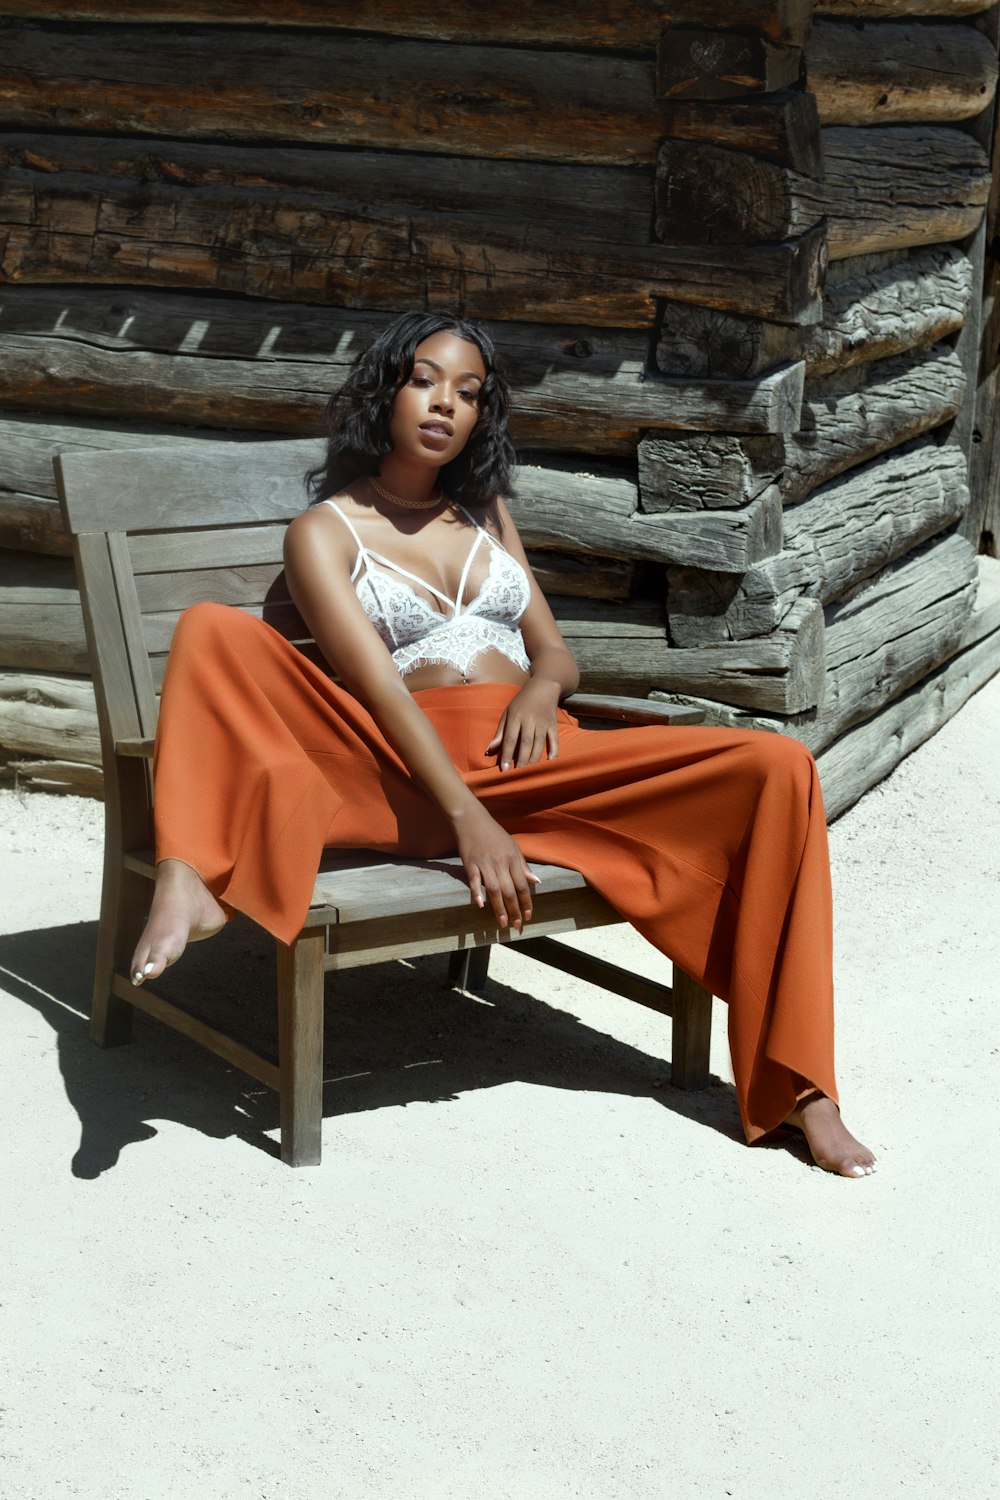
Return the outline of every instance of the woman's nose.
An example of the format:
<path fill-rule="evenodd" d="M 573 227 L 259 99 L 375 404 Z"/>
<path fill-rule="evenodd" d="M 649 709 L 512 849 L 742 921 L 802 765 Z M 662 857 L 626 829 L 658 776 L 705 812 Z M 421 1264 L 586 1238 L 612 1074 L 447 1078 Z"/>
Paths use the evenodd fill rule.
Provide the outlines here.
<path fill-rule="evenodd" d="M 435 392 L 431 404 L 432 408 L 450 416 L 454 414 L 455 406 L 454 399 L 450 390 L 439 386 Z"/>

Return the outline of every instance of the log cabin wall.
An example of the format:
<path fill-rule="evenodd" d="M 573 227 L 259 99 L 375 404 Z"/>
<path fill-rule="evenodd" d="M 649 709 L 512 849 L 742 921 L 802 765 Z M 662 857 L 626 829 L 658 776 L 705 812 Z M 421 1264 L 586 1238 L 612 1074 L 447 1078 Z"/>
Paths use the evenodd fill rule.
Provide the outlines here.
<path fill-rule="evenodd" d="M 819 754 L 831 812 L 840 811 L 949 715 L 1000 663 L 1000 600 L 994 575 L 975 559 L 989 516 L 989 363 L 980 368 L 981 293 L 996 57 L 995 9 L 969 0 L 829 0 L 670 0 L 470 8 L 450 0 L 200 0 L 1 0 L 4 176 L 0 311 L 0 744 L 9 772 L 36 784 L 99 791 L 99 747 L 78 598 L 54 496 L 51 455 L 72 448 L 312 435 L 349 359 L 392 312 L 416 306 L 458 309 L 490 323 L 515 385 L 519 523 L 584 673 L 584 686 L 697 699 L 717 722 L 753 722 L 801 737 Z M 969 507 L 969 454 L 984 498 Z"/>

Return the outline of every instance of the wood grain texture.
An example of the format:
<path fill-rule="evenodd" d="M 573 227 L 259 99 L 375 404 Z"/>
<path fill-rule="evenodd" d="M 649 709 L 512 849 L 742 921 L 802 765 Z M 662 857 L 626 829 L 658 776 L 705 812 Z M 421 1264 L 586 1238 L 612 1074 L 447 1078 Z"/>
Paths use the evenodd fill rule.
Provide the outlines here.
<path fill-rule="evenodd" d="M 749 97 L 733 101 L 717 100 L 702 102 L 694 100 L 660 101 L 660 114 L 664 127 L 663 134 L 675 139 L 729 147 L 791 167 L 807 175 L 820 175 L 822 168 L 819 119 L 814 95 L 793 88 L 759 99 Z"/>
<path fill-rule="evenodd" d="M 72 559 L 45 557 L 16 552 L 0 553 L 0 667 L 67 673 L 85 673 L 89 671 L 89 659 L 79 594 Z"/>
<path fill-rule="evenodd" d="M 664 301 L 662 320 L 656 346 L 656 365 L 662 373 L 676 377 L 698 379 L 725 377 L 751 379 L 778 365 L 802 358 L 803 328 L 682 303 Z M 824 318 L 830 294 L 824 294 Z"/>
<path fill-rule="evenodd" d="M 678 510 L 733 509 L 749 504 L 780 478 L 785 460 L 785 443 L 778 437 L 743 438 L 733 435 L 681 434 L 675 437 L 647 437 L 640 442 L 638 452 L 640 508 L 648 513 Z"/>
<path fill-rule="evenodd" d="M 792 504 L 832 477 L 943 424 L 960 411 L 966 381 L 959 357 L 946 344 L 938 346 L 866 365 L 827 379 L 807 382 L 801 430 L 786 441 L 786 462 L 781 484 L 784 501 Z"/>
<path fill-rule="evenodd" d="M 919 23 L 870 22 L 861 25 L 821 19 L 813 27 L 806 55 L 808 87 L 815 95 L 822 123 L 868 125 L 889 122 L 957 121 L 976 115 L 992 101 L 997 81 L 997 52 L 982 33 L 969 26 Z"/>
<path fill-rule="evenodd" d="M 89 676 L 5 668 L 0 671 L 0 757 L 45 758 L 93 767 L 101 766 L 101 748 L 94 688 Z"/>
<path fill-rule="evenodd" d="M 829 285 L 824 293 L 823 322 L 799 333 L 801 351 L 809 376 L 823 376 L 859 363 L 882 359 L 913 348 L 928 346 L 958 331 L 965 319 L 972 294 L 972 266 L 967 256 L 951 245 L 915 250 L 911 255 L 886 267 Z M 846 270 L 853 262 L 845 260 L 839 265 Z"/>
<path fill-rule="evenodd" d="M 989 193 L 989 163 L 985 152 L 966 132 L 944 126 L 908 125 L 864 128 L 829 126 L 822 133 L 825 173 L 818 201 L 828 214 L 830 259 L 960 239 L 972 232 L 980 221 Z"/>
<path fill-rule="evenodd" d="M 799 78 L 802 62 L 800 49 L 777 46 L 762 34 L 751 30 L 724 30 L 715 23 L 705 27 L 666 27 L 657 43 L 656 92 L 660 99 L 728 99 L 748 94 L 769 94 L 795 84 Z"/>
<path fill-rule="evenodd" d="M 298 27 L 379 33 L 447 42 L 516 43 L 520 45 L 651 50 L 665 24 L 712 25 L 719 21 L 719 5 L 709 0 L 606 0 L 599 6 L 581 5 L 575 0 L 549 0 L 543 5 L 495 5 L 472 11 L 465 0 L 295 0 L 0 0 L 0 16 L 69 21 L 124 21 L 152 25 L 208 22 L 217 25 Z M 809 32 L 810 0 L 739 0 L 739 23 L 781 42 L 800 46 Z"/>
<path fill-rule="evenodd" d="M 11 134 L 0 147 L 7 186 L 2 220 L 0 270 L 13 281 L 184 287 L 372 310 L 426 305 L 498 320 L 579 322 L 618 327 L 649 327 L 658 296 L 707 303 L 788 321 L 811 316 L 824 254 L 818 234 L 736 255 L 734 246 L 684 247 L 649 243 L 649 174 L 636 170 L 409 155 L 403 153 L 272 148 L 263 160 L 255 147 Z"/>
<path fill-rule="evenodd" d="M 667 125 L 656 100 L 653 61 L 598 52 L 535 50 L 328 33 L 312 35 L 251 29 L 229 31 L 221 47 L 215 28 L 175 27 L 158 30 L 154 47 L 144 25 L 88 27 L 24 24 L 8 27 L 0 70 L 0 94 L 8 127 L 231 141 L 268 141 L 453 155 L 624 165 L 651 165 Z M 753 46 L 765 56 L 773 88 L 786 82 L 778 62 L 800 55 L 758 38 Z"/>
<path fill-rule="evenodd" d="M 956 446 L 924 440 L 879 458 L 824 485 L 799 505 L 786 508 L 783 552 L 752 567 L 738 580 L 723 574 L 687 568 L 668 568 L 668 622 L 671 639 L 683 647 L 714 640 L 743 639 L 768 633 L 776 627 L 795 598 L 805 594 L 826 604 L 848 593 L 864 580 L 957 521 L 969 500 L 964 455 Z"/>
<path fill-rule="evenodd" d="M 946 17 L 960 17 L 974 15 L 990 9 L 997 0 L 818 0 L 814 12 L 816 16 L 841 16 L 863 21 L 868 19 L 941 16 Z"/>
<path fill-rule="evenodd" d="M 386 315 L 152 293 L 18 287 L 0 293 L 0 312 L 6 332 L 0 398 L 13 417 L 15 408 L 56 411 L 64 422 L 71 415 L 114 418 L 137 432 L 148 429 L 166 441 L 182 422 L 267 436 L 281 431 L 294 436 L 320 431 L 328 393 L 342 385 L 352 360 L 384 324 Z M 788 366 L 760 380 L 659 381 L 645 378 L 649 340 L 638 332 L 561 325 L 499 324 L 493 327 L 514 394 L 512 433 L 520 447 L 632 454 L 641 429 L 709 425 L 727 430 L 785 428 L 798 423 L 802 370 Z"/>

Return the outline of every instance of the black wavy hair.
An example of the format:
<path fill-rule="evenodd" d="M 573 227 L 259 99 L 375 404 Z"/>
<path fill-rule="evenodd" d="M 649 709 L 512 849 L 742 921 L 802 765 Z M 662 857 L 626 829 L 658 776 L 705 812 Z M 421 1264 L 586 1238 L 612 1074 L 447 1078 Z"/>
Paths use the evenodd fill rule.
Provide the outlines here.
<path fill-rule="evenodd" d="M 441 468 L 440 481 L 448 496 L 470 508 L 481 508 L 497 498 L 514 495 L 510 474 L 516 457 L 508 433 L 510 392 L 490 336 L 482 327 L 451 314 L 410 312 L 396 317 L 354 361 L 345 384 L 331 396 L 327 406 L 328 440 L 326 459 L 305 476 L 313 504 L 331 495 L 359 476 L 378 474 L 381 461 L 390 451 L 389 420 L 396 395 L 412 374 L 415 351 L 424 340 L 439 332 L 452 332 L 478 347 L 487 373 L 479 394 L 479 418 L 462 453 Z"/>

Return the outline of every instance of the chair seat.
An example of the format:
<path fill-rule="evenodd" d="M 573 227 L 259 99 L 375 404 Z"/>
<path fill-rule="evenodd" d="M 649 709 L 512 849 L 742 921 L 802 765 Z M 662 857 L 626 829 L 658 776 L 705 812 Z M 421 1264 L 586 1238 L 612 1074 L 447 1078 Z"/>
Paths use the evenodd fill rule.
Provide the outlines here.
<path fill-rule="evenodd" d="M 406 917 L 424 912 L 463 911 L 472 904 L 460 857 L 452 856 L 429 860 L 406 859 L 363 852 L 359 854 L 324 856 L 310 906 L 334 911 L 337 916 L 326 918 L 344 923 L 366 921 L 386 917 Z M 532 863 L 529 867 L 540 879 L 539 896 L 584 889 L 587 883 L 578 871 L 556 866 Z"/>

